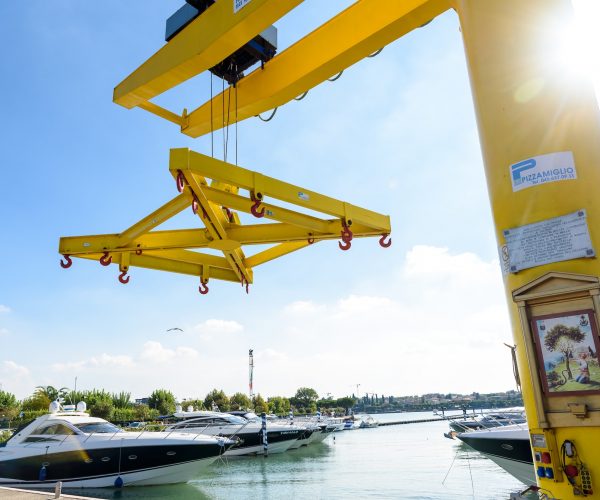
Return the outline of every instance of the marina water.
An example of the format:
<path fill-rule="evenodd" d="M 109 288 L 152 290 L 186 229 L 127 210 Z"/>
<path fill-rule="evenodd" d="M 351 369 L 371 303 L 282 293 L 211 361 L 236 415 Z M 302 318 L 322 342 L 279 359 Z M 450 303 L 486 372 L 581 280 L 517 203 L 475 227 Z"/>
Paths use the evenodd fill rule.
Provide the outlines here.
<path fill-rule="evenodd" d="M 78 493 L 100 498 L 181 500 L 186 499 L 254 499 L 385 499 L 508 499 L 511 492 L 524 490 L 525 486 L 490 461 L 458 441 L 445 438 L 443 433 L 448 431 L 448 422 L 440 421 L 418 423 L 336 432 L 323 443 L 267 457 L 245 457 L 221 460 L 210 467 L 196 479 L 186 484 L 166 486 L 130 488 L 119 490 L 79 490 Z M 380 421 L 404 421 L 433 418 L 430 412 L 379 414 L 373 416 Z"/>

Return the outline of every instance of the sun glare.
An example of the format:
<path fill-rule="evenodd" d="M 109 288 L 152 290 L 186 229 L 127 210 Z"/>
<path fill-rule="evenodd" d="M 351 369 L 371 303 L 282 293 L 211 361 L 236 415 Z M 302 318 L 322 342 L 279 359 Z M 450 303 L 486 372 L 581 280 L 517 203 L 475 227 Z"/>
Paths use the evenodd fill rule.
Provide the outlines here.
<path fill-rule="evenodd" d="M 580 77 L 591 78 L 596 92 L 596 97 L 600 102 L 600 0 L 572 0 L 575 13 L 573 22 L 564 30 L 558 55 L 559 61 L 564 70 L 574 77 Z"/>

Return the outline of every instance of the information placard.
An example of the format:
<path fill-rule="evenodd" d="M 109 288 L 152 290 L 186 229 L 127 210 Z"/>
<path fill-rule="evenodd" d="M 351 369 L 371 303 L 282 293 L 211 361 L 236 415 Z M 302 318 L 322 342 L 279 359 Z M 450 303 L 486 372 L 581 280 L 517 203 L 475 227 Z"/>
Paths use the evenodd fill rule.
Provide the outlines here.
<path fill-rule="evenodd" d="M 579 258 L 590 258 L 595 256 L 595 252 L 592 246 L 587 223 L 587 215 L 584 208 L 576 212 L 562 216 L 503 231 L 506 247 L 508 251 L 509 267 L 511 274 L 521 270 L 550 263 Z"/>

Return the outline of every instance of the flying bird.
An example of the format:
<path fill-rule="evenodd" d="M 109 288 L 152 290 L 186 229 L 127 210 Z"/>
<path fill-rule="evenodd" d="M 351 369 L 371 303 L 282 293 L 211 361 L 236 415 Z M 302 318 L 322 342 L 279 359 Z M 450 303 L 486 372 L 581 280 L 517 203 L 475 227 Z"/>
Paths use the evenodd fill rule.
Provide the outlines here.
<path fill-rule="evenodd" d="M 184 331 L 180 328 L 176 327 L 172 328 L 166 330 L 167 332 L 172 331 L 179 331 L 183 332 Z"/>

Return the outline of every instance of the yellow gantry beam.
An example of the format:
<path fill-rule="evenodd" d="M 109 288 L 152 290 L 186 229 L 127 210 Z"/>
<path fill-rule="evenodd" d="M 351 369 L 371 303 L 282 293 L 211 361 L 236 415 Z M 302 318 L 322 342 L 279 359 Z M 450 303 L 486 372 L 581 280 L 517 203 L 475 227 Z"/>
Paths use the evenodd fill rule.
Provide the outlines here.
<path fill-rule="evenodd" d="M 128 108 L 137 106 L 180 126 L 182 132 L 194 138 L 221 128 L 227 123 L 243 120 L 284 104 L 407 33 L 421 26 L 450 8 L 449 0 L 398 0 L 382 2 L 378 0 L 360 0 L 267 62 L 262 69 L 257 69 L 237 83 L 237 118 L 224 116 L 222 106 L 224 96 L 220 94 L 196 109 L 188 115 L 185 111 L 180 115 L 154 104 L 149 100 L 219 63 L 275 21 L 299 4 L 302 0 L 254 0 L 234 15 L 231 1 L 217 1 L 115 88 L 113 101 Z"/>
<path fill-rule="evenodd" d="M 447 0 L 405 0 L 401 1 L 360 0 L 269 61 L 263 70 L 256 70 L 237 83 L 237 121 L 241 121 L 282 105 L 411 31 L 421 26 L 450 8 Z M 197 137 L 221 128 L 226 123 L 221 104 L 224 97 L 220 94 L 213 98 L 211 128 L 211 101 L 207 102 L 190 113 L 181 128 L 183 133 L 192 137 Z M 229 117 L 227 123 L 234 123 Z"/>
<path fill-rule="evenodd" d="M 198 276 L 202 281 L 201 290 L 207 291 L 206 283 L 212 278 L 249 284 L 253 282 L 253 268 L 322 240 L 341 239 L 340 248 L 348 250 L 354 237 L 380 236 L 380 245 L 388 247 L 390 242 L 385 238 L 391 230 L 389 217 L 219 160 L 185 149 L 172 149 L 170 157 L 170 171 L 181 193 L 164 205 L 121 233 L 66 237 L 60 238 L 59 251 L 67 259 L 61 261 L 63 267 L 71 267 L 71 257 L 99 260 L 103 265 L 117 264 L 121 272 L 119 280 L 126 283 L 129 279 L 126 275 L 130 267 L 139 267 Z M 199 228 L 160 231 L 155 228 L 191 206 L 203 226 Z M 247 258 L 242 249 L 245 245 L 272 245 Z M 255 224 L 241 224 L 239 213 L 251 214 L 264 222 Z M 222 256 L 199 252 L 203 249 L 222 252 Z M 325 218 L 307 214 L 307 212 L 326 214 Z M 239 190 L 248 191 L 248 196 L 239 195 Z M 283 202 L 288 206 L 282 207 L 277 202 Z"/>
<path fill-rule="evenodd" d="M 253 0 L 235 13 L 233 0 L 218 0 L 117 86 L 114 90 L 113 101 L 128 108 L 140 106 L 154 113 L 161 108 L 149 106 L 145 102 L 215 65 L 233 53 L 284 15 L 302 2 L 302 0 Z M 171 113 L 170 117 L 171 121 L 177 121 L 176 114 Z"/>

